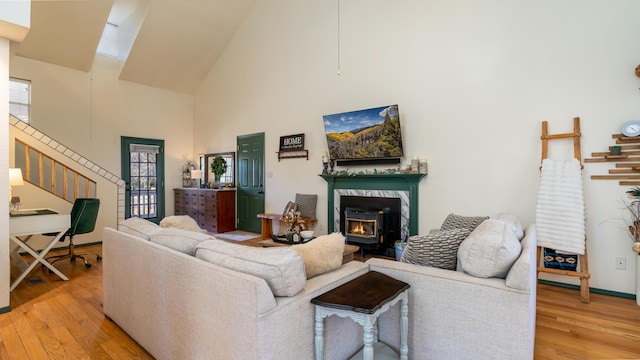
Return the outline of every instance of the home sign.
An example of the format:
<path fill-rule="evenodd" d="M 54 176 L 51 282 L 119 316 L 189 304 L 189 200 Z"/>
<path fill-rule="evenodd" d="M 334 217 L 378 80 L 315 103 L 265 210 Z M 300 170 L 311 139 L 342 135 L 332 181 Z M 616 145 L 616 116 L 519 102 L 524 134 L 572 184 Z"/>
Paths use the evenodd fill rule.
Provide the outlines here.
<path fill-rule="evenodd" d="M 298 134 L 294 135 L 280 136 L 280 144 L 279 151 L 298 151 L 304 149 L 304 134 Z"/>

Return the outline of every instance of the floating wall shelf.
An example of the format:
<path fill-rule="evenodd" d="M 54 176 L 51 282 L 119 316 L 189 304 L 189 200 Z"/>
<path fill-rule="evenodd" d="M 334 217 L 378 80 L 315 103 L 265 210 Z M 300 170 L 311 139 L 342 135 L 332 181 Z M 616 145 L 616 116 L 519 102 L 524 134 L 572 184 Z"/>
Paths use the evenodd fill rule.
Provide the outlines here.
<path fill-rule="evenodd" d="M 610 152 L 613 146 L 610 146 L 608 152 L 594 152 L 590 155 L 593 157 L 583 160 L 587 163 L 608 162 L 615 163 L 615 169 L 610 169 L 608 175 L 592 175 L 590 179 L 597 180 L 619 180 L 619 185 L 624 186 L 640 186 L 640 137 L 627 137 L 621 134 L 613 134 L 612 137 L 616 141 L 616 145 L 621 147 L 621 155 L 612 155 Z"/>
<path fill-rule="evenodd" d="M 308 161 L 308 150 L 295 150 L 291 151 L 279 151 L 277 152 L 278 156 L 278 162 L 282 159 L 299 158 L 306 158 Z"/>

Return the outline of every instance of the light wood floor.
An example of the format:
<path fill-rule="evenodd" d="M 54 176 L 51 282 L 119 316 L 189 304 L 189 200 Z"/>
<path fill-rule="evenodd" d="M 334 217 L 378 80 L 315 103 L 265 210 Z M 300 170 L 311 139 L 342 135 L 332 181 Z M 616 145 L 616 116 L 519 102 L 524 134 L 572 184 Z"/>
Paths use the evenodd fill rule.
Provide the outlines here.
<path fill-rule="evenodd" d="M 153 358 L 115 324 L 104 317 L 101 307 L 102 293 L 102 264 L 91 257 L 93 268 L 85 269 L 81 262 L 73 264 L 66 260 L 56 266 L 72 280 L 63 282 L 53 274 L 41 271 L 39 266 L 30 276 L 44 279 L 42 284 L 33 285 L 23 282 L 11 294 L 11 312 L 0 315 L 0 359 L 151 359 Z M 591 303 L 585 304 L 579 302 L 579 291 L 539 284 L 538 289 L 535 359 L 640 359 L 640 307 L 632 300 L 596 294 L 591 294 Z M 101 252 L 101 245 L 94 245 L 77 250 Z M 12 274 L 17 274 L 19 270 L 12 268 Z M 464 339 L 460 339 L 460 346 L 464 346 Z"/>

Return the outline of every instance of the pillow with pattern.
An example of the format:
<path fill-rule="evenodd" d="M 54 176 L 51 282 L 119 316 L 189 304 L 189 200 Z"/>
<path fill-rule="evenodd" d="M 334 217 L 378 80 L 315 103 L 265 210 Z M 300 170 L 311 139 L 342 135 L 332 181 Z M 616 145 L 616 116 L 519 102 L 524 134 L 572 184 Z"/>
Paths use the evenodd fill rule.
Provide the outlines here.
<path fill-rule="evenodd" d="M 460 228 L 466 228 L 472 231 L 481 223 L 485 220 L 489 218 L 488 216 L 464 216 L 451 213 L 447 216 L 439 230 L 450 230 Z"/>
<path fill-rule="evenodd" d="M 297 210 L 300 212 L 300 216 L 306 218 L 315 218 L 316 216 L 317 194 L 299 194 L 297 193 L 295 197 L 295 202 L 297 206 Z"/>
<path fill-rule="evenodd" d="M 401 262 L 452 270 L 456 269 L 458 249 L 463 240 L 469 236 L 471 230 L 467 228 L 460 228 L 458 229 L 446 230 L 426 235 L 417 235 L 410 237 L 407 246 L 402 253 Z"/>

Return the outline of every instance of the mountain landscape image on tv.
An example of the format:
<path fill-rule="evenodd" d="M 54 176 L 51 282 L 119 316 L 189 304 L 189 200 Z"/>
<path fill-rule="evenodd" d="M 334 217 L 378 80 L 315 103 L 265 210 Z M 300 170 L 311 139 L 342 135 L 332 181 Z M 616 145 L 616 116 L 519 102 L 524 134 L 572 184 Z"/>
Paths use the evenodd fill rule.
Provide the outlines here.
<path fill-rule="evenodd" d="M 339 164 L 342 162 L 376 160 L 388 163 L 398 163 L 403 154 L 402 141 L 398 109 L 398 105 L 390 105 L 381 107 L 323 116 L 325 131 L 331 160 L 337 160 Z"/>

